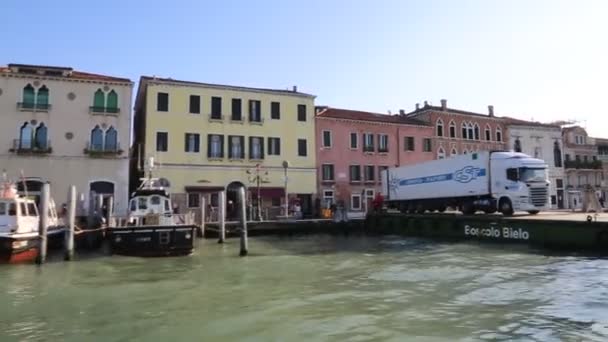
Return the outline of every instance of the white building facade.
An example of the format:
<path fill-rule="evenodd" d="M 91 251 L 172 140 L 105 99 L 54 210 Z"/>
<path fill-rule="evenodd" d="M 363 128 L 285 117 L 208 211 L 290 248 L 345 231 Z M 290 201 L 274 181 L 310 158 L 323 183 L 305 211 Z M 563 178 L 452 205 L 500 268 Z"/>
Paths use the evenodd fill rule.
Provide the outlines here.
<path fill-rule="evenodd" d="M 128 200 L 131 95 L 133 83 L 127 79 L 76 71 L 70 68 L 13 64 L 0 68 L 0 169 L 5 170 L 8 177 L 13 180 L 23 175 L 26 181 L 19 184 L 20 191 L 27 191 L 30 196 L 37 196 L 43 182 L 51 182 L 51 195 L 58 205 L 65 203 L 69 185 L 76 186 L 81 209 L 88 209 L 89 199 L 101 193 L 105 198 L 114 197 L 114 209 L 117 214 L 126 212 Z"/>
<path fill-rule="evenodd" d="M 568 201 L 565 186 L 564 159 L 564 149 L 562 139 L 562 132 L 560 127 L 546 124 L 516 120 L 512 120 L 508 127 L 509 141 L 509 149 L 527 154 L 533 157 L 544 160 L 548 166 L 548 175 L 550 182 L 549 196 L 550 200 L 550 205 L 552 209 L 562 209 L 567 208 Z"/>

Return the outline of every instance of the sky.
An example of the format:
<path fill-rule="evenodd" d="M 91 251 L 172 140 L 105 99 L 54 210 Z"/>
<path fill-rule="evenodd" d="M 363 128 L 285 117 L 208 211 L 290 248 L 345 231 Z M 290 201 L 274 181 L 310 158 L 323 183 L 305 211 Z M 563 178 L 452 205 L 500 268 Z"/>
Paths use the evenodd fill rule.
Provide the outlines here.
<path fill-rule="evenodd" d="M 212 1 L 105 0 L 101 1 L 62 0 L 31 2 L 18 0 L 0 0 L 0 29 L 3 39 L 0 49 L 0 64 L 16 63 L 68 66 L 78 70 L 129 78 L 136 82 L 142 74 L 211 83 L 284 89 L 297 85 L 298 90 L 316 95 L 316 104 L 383 113 L 414 110 L 416 102 L 440 105 L 440 99 L 447 99 L 448 107 L 483 113 L 493 104 L 496 115 L 537 121 L 576 120 L 593 136 L 608 137 L 608 1 L 508 0 L 376 0 L 238 1 L 234 0 Z"/>

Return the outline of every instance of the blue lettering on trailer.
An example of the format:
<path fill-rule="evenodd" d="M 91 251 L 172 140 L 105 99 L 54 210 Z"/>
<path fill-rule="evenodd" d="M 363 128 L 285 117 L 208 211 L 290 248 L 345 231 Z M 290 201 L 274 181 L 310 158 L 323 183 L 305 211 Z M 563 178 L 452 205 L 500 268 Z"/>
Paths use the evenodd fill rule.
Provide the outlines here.
<path fill-rule="evenodd" d="M 391 190 L 396 190 L 397 187 L 429 183 L 448 181 L 452 180 L 461 183 L 468 183 L 480 177 L 486 176 L 486 169 L 472 166 L 467 166 L 452 173 L 406 179 L 391 179 L 389 186 Z"/>

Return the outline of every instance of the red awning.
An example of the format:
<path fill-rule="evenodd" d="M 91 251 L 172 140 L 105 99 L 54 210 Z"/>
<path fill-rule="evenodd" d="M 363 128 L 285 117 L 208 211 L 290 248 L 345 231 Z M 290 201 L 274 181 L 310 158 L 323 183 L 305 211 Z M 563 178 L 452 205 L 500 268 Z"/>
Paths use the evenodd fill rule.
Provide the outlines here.
<path fill-rule="evenodd" d="M 260 187 L 260 195 L 261 197 L 272 198 L 284 197 L 284 188 L 278 187 Z M 257 187 L 249 187 L 249 190 L 252 195 L 255 196 L 257 195 Z"/>
<path fill-rule="evenodd" d="M 220 186 L 185 186 L 185 191 L 190 193 L 191 192 L 207 193 L 224 191 L 225 189 L 224 187 Z"/>

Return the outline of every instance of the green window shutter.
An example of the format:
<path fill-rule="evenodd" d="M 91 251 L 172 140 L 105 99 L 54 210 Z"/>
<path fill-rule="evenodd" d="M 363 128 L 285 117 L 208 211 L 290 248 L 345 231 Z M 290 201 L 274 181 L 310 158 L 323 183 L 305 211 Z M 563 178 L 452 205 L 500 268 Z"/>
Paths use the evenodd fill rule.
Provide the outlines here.
<path fill-rule="evenodd" d="M 49 91 L 47 87 L 43 85 L 38 91 L 37 99 L 36 104 L 37 102 L 37 106 L 47 106 L 49 102 Z"/>
<path fill-rule="evenodd" d="M 100 89 L 99 89 L 95 92 L 94 97 L 94 101 L 93 105 L 97 111 L 105 107 L 105 96 L 104 92 Z"/>
<path fill-rule="evenodd" d="M 23 101 L 24 107 L 25 107 L 29 106 L 28 105 L 32 108 L 35 102 L 35 94 L 34 89 L 29 83 L 23 90 Z"/>
<path fill-rule="evenodd" d="M 115 112 L 115 111 L 118 107 L 118 98 L 117 93 L 113 90 L 111 90 L 108 95 L 107 100 L 107 106 L 106 106 L 109 112 Z"/>

